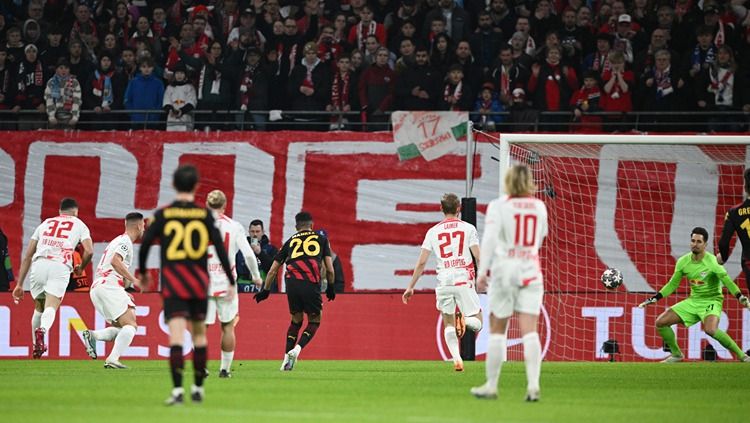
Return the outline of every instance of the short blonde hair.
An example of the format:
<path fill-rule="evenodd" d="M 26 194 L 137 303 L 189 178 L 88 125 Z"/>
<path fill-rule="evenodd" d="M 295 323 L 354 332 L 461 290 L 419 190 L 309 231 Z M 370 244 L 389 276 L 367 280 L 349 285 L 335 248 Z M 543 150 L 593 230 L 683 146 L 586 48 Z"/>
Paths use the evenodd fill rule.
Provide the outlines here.
<path fill-rule="evenodd" d="M 536 191 L 536 187 L 533 180 L 533 176 L 531 171 L 526 165 L 513 165 L 507 172 L 504 179 L 505 190 L 507 195 L 514 196 L 528 196 L 533 195 Z"/>
<path fill-rule="evenodd" d="M 220 209 L 225 206 L 227 200 L 225 194 L 220 190 L 212 190 L 208 195 L 206 200 L 206 204 L 209 208 L 214 209 Z"/>

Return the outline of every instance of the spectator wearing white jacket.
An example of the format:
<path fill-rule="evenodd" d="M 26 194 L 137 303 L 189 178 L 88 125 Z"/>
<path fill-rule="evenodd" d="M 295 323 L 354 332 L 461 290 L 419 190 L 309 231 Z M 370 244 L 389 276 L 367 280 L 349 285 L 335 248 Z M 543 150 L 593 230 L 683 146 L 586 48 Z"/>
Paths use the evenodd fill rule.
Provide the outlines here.
<path fill-rule="evenodd" d="M 167 114 L 167 120 L 166 131 L 189 131 L 193 130 L 193 118 L 190 113 L 195 107 L 197 100 L 195 87 L 188 81 L 185 64 L 181 62 L 176 65 L 172 82 L 168 86 L 165 91 L 163 102 L 163 108 Z"/>

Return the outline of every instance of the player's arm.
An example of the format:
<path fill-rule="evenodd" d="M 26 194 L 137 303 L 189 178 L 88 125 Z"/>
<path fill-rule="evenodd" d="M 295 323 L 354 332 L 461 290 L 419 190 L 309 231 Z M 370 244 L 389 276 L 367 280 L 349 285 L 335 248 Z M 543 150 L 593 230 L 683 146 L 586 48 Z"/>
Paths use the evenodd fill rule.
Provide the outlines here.
<path fill-rule="evenodd" d="M 74 271 L 77 275 L 81 274 L 91 261 L 93 254 L 93 244 L 91 239 L 87 238 L 80 241 L 83 247 L 82 261 L 75 267 Z"/>
<path fill-rule="evenodd" d="M 148 253 L 156 237 L 160 235 L 162 227 L 164 223 L 160 213 L 156 213 L 150 221 L 141 241 L 141 245 L 138 258 L 138 273 L 143 285 L 141 289 L 147 289 L 150 285 L 150 278 L 146 268 Z"/>
<path fill-rule="evenodd" d="M 224 247 L 222 235 L 218 228 L 216 227 L 215 222 L 211 213 L 208 213 L 205 222 L 204 222 L 209 231 L 210 239 L 215 248 L 215 250 L 227 277 L 231 285 L 235 285 L 235 280 L 225 247 Z"/>
<path fill-rule="evenodd" d="M 492 201 L 489 205 L 486 213 L 485 226 L 481 244 L 478 268 L 478 278 L 486 278 L 489 272 L 493 254 L 499 242 L 501 229 L 499 212 L 497 211 L 498 205 L 496 201 Z"/>
<path fill-rule="evenodd" d="M 470 251 L 475 260 L 475 261 L 477 268 L 479 267 L 480 259 L 480 246 L 478 244 L 470 246 Z"/>
<path fill-rule="evenodd" d="M 336 295 L 335 290 L 335 272 L 331 255 L 325 256 L 323 261 L 326 271 L 326 278 L 327 282 L 326 291 L 326 296 L 329 301 L 333 301 Z"/>
<path fill-rule="evenodd" d="M 722 233 L 719 239 L 718 244 L 718 248 L 719 252 L 717 258 L 719 264 L 726 263 L 731 253 L 730 248 L 730 242 L 735 232 L 735 228 L 733 223 L 729 216 L 729 213 L 726 213 Z"/>
<path fill-rule="evenodd" d="M 37 240 L 31 239 L 21 262 L 19 272 L 19 277 L 16 284 L 12 294 L 14 301 L 18 302 L 22 299 L 24 294 L 23 287 L 24 282 L 29 270 L 33 257 L 36 251 L 37 245 Z"/>
<path fill-rule="evenodd" d="M 250 271 L 252 279 L 254 284 L 260 287 L 263 283 L 259 271 L 257 259 L 247 239 L 241 231 L 236 237 L 238 250 L 241 252 L 245 260 L 247 266 Z"/>
<path fill-rule="evenodd" d="M 270 288 L 272 284 L 275 279 L 282 262 L 275 260 L 274 261 L 271 266 L 271 267 L 267 273 L 265 281 L 261 292 L 256 293 L 253 298 L 259 303 L 263 301 L 269 297 L 270 293 Z"/>
<path fill-rule="evenodd" d="M 414 293 L 414 288 L 419 279 L 424 271 L 429 255 L 431 251 L 422 247 L 420 254 L 418 258 L 409 284 L 404 292 L 402 296 L 402 300 L 406 305 L 409 300 Z"/>
<path fill-rule="evenodd" d="M 129 288 L 133 286 L 137 279 L 135 277 L 124 264 L 122 256 L 116 251 L 112 258 L 111 263 L 114 270 L 121 276 L 125 282 L 125 288 Z"/>
<path fill-rule="evenodd" d="M 679 260 L 675 267 L 674 273 L 666 285 L 659 290 L 655 295 L 642 302 L 638 307 L 642 308 L 655 303 L 659 300 L 672 294 L 676 290 L 680 283 L 683 277 L 682 266 Z"/>
<path fill-rule="evenodd" d="M 745 307 L 750 308 L 750 299 L 746 296 L 742 294 L 739 288 L 727 273 L 726 269 L 717 262 L 713 262 L 711 266 L 711 270 L 716 273 L 723 285 L 727 287 L 728 291 Z"/>

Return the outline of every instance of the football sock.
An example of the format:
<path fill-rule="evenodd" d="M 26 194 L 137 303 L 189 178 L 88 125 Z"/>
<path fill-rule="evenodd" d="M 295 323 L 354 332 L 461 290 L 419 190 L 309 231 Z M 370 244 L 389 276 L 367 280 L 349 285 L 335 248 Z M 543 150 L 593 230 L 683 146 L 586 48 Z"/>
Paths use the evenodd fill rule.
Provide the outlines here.
<path fill-rule="evenodd" d="M 35 341 L 35 330 L 41 326 L 41 317 L 43 313 L 39 312 L 35 309 L 33 313 L 32 320 L 31 319 L 32 329 L 32 345 Z"/>
<path fill-rule="evenodd" d="M 683 355 L 676 341 L 676 337 L 674 332 L 670 326 L 664 326 L 656 328 L 666 344 L 670 349 L 672 355 L 681 357 Z"/>
<path fill-rule="evenodd" d="M 527 380 L 527 390 L 539 390 L 540 385 L 541 349 L 540 339 L 537 332 L 531 332 L 523 336 L 522 339 L 524 351 L 524 358 Z"/>
<path fill-rule="evenodd" d="M 300 337 L 299 345 L 302 349 L 307 345 L 314 336 L 320 326 L 320 322 L 308 322 L 308 324 Z"/>
<path fill-rule="evenodd" d="M 104 329 L 94 331 L 90 331 L 93 338 L 98 341 L 111 341 L 115 340 L 117 336 L 121 329 L 113 326 L 111 326 Z"/>
<path fill-rule="evenodd" d="M 199 387 L 203 386 L 203 381 L 206 375 L 207 353 L 207 346 L 197 347 L 194 348 L 193 359 L 194 375 L 195 385 Z"/>
<path fill-rule="evenodd" d="M 502 364 L 505 360 L 507 349 L 506 350 L 507 336 L 503 334 L 490 334 L 488 342 L 488 348 L 486 356 L 486 368 L 485 368 L 487 383 L 491 388 L 497 388 L 498 382 L 500 376 Z"/>
<path fill-rule="evenodd" d="M 230 371 L 232 362 L 233 361 L 234 351 L 221 351 L 221 362 L 220 369 Z"/>
<path fill-rule="evenodd" d="M 301 330 L 302 323 L 297 323 L 291 322 L 289 327 L 287 333 L 285 348 L 284 352 L 289 352 L 296 344 L 300 328 Z"/>
<path fill-rule="evenodd" d="M 712 337 L 717 340 L 720 344 L 732 352 L 739 359 L 745 356 L 745 353 L 741 350 L 733 339 L 727 334 L 723 330 L 717 329 Z"/>
<path fill-rule="evenodd" d="M 125 325 L 117 334 L 114 341 L 114 345 L 112 350 L 110 354 L 107 358 L 107 361 L 119 361 L 120 357 L 130 345 L 136 333 L 136 328 L 131 325 Z"/>
<path fill-rule="evenodd" d="M 170 365 L 173 383 L 174 388 L 182 388 L 182 379 L 184 368 L 184 358 L 182 352 L 182 345 L 173 345 L 170 349 Z"/>
<path fill-rule="evenodd" d="M 43 312 L 41 316 L 40 322 L 40 326 L 47 332 L 48 332 L 55 320 L 56 309 L 50 307 L 46 307 Z"/>
<path fill-rule="evenodd" d="M 444 338 L 452 358 L 454 362 L 461 360 L 460 353 L 459 345 L 455 327 L 451 326 L 444 327 Z"/>
<path fill-rule="evenodd" d="M 474 332 L 478 332 L 482 330 L 483 325 L 481 320 L 474 316 L 470 316 L 472 317 L 466 317 L 465 320 L 465 324 L 468 329 Z"/>

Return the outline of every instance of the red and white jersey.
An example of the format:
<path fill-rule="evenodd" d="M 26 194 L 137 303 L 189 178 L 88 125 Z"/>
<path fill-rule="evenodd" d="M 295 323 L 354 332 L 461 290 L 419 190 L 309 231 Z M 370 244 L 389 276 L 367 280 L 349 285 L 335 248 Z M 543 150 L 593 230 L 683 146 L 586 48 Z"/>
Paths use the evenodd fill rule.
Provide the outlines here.
<path fill-rule="evenodd" d="M 73 251 L 81 240 L 91 239 L 89 228 L 77 217 L 69 215 L 59 215 L 59 216 L 47 219 L 35 229 L 31 239 L 37 241 L 36 251 L 33 257 L 32 261 L 39 259 L 45 259 L 65 264 L 72 272 L 73 268 Z"/>
<path fill-rule="evenodd" d="M 256 256 L 247 240 L 247 236 L 242 225 L 225 215 L 221 214 L 216 216 L 216 225 L 222 235 L 224 242 L 224 246 L 227 252 L 232 272 L 236 279 L 236 257 L 238 251 L 242 252 L 252 276 L 256 278 L 260 278 Z M 208 263 L 209 277 L 210 275 L 209 296 L 225 296 L 230 287 L 228 279 L 223 269 L 214 247 L 209 245 Z"/>
<path fill-rule="evenodd" d="M 539 253 L 542 243 L 548 232 L 548 214 L 545 204 L 540 200 L 534 197 L 516 197 L 504 196 L 491 202 L 488 207 L 486 215 L 480 263 L 480 274 L 485 274 L 489 268 L 494 270 L 493 264 L 497 265 L 504 260 L 513 259 L 528 263 L 523 265 L 524 273 L 530 278 L 535 274 L 540 274 Z M 528 279 L 526 285 L 534 282 L 534 279 Z M 542 278 L 537 278 L 540 283 Z"/>
<path fill-rule="evenodd" d="M 434 253 L 437 263 L 436 269 L 437 273 L 438 286 L 449 286 L 467 284 L 473 286 L 475 276 L 475 272 L 470 247 L 479 245 L 476 227 L 457 218 L 447 218 L 429 229 L 422 244 L 422 249 L 429 250 Z"/>
<path fill-rule="evenodd" d="M 133 256 L 133 242 L 127 234 L 122 234 L 109 243 L 104 252 L 97 266 L 95 273 L 95 277 L 92 288 L 100 284 L 116 285 L 125 287 L 123 276 L 116 272 L 112 265 L 112 261 L 115 254 L 119 255 L 122 259 L 123 265 L 129 269 L 132 264 Z"/>

